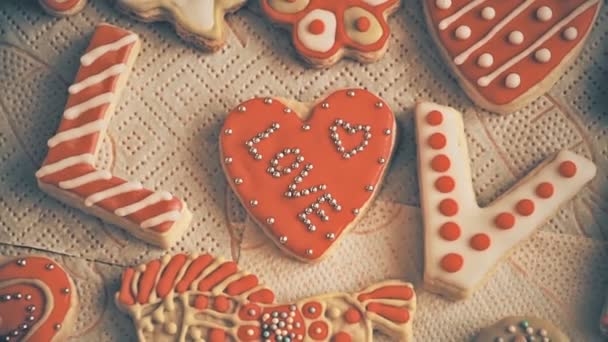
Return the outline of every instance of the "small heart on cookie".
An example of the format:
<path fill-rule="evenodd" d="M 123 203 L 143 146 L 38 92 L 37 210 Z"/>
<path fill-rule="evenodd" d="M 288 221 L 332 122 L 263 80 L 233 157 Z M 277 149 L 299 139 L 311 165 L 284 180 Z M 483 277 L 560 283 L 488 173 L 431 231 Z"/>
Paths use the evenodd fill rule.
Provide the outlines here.
<path fill-rule="evenodd" d="M 394 149 L 396 124 L 393 112 L 383 100 L 363 89 L 339 90 L 311 107 L 300 103 L 272 98 L 257 98 L 244 102 L 228 115 L 221 133 L 220 144 L 223 167 L 229 183 L 249 213 L 279 247 L 291 255 L 303 261 L 319 261 L 360 216 L 378 191 Z"/>

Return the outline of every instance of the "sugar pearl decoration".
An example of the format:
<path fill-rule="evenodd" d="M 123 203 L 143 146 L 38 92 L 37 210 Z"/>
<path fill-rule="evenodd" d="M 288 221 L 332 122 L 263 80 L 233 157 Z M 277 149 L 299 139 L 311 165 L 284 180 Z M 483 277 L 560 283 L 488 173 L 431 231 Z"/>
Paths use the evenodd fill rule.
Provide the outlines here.
<path fill-rule="evenodd" d="M 524 40 L 524 36 L 522 32 L 520 31 L 513 31 L 509 34 L 508 39 L 511 44 L 518 45 L 522 44 Z"/>
<path fill-rule="evenodd" d="M 494 60 L 492 55 L 489 53 L 482 53 L 484 54 L 480 55 L 477 61 L 478 66 L 479 66 L 483 68 L 487 68 L 493 65 Z"/>
<path fill-rule="evenodd" d="M 507 88 L 514 89 L 518 87 L 521 83 L 521 79 L 519 75 L 520 74 L 512 73 L 508 75 L 505 80 L 505 84 Z"/>
<path fill-rule="evenodd" d="M 550 50 L 546 48 L 542 48 L 542 49 L 537 50 L 534 55 L 535 59 L 539 62 L 542 63 L 546 63 L 550 61 L 551 59 L 551 52 Z"/>
<path fill-rule="evenodd" d="M 436 0 L 435 3 L 437 7 L 437 8 L 445 10 L 446 9 L 450 8 L 452 4 L 452 1 L 450 0 Z"/>
<path fill-rule="evenodd" d="M 547 6 L 541 6 L 541 7 L 537 9 L 536 14 L 537 19 L 543 22 L 545 22 L 551 19 L 552 17 L 552 9 Z"/>
<path fill-rule="evenodd" d="M 568 27 L 563 33 L 563 38 L 569 41 L 575 40 L 577 38 L 578 34 L 578 30 L 574 27 Z"/>
<path fill-rule="evenodd" d="M 491 20 L 495 18 L 496 12 L 494 8 L 489 6 L 484 8 L 483 8 L 481 12 L 481 17 L 485 20 Z"/>
<path fill-rule="evenodd" d="M 460 40 L 465 40 L 471 37 L 471 30 L 469 26 L 464 25 L 460 25 L 455 31 L 455 37 Z"/>

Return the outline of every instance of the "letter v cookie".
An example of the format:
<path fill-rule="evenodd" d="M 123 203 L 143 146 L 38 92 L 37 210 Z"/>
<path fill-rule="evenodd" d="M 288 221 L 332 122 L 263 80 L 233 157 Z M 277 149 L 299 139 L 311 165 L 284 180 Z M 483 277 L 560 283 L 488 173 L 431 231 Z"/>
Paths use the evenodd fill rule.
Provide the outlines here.
<path fill-rule="evenodd" d="M 145 22 L 164 21 L 170 21 L 174 26 L 178 34 L 181 38 L 194 44 L 201 49 L 212 51 L 217 51 L 225 44 L 227 27 L 224 17 L 227 13 L 231 13 L 236 11 L 246 4 L 246 0 L 117 0 L 116 4 L 118 8 L 126 13 L 130 14 Z"/>
<path fill-rule="evenodd" d="M 494 1 L 478 0 L 423 0 L 427 22 L 431 33 L 438 45 L 444 58 L 457 77 L 464 90 L 475 103 L 488 110 L 503 114 L 516 111 L 542 95 L 556 83 L 568 66 L 578 55 L 599 13 L 602 0 L 554 0 L 542 1 L 528 0 Z"/>
<path fill-rule="evenodd" d="M 166 248 L 172 245 L 183 233 L 190 223 L 191 214 L 182 200 L 165 191 L 155 192 L 147 189 L 139 182 L 128 181 L 112 175 L 109 171 L 97 169 L 94 164 L 104 135 L 139 49 L 140 41 L 137 35 L 132 32 L 106 24 L 100 24 L 95 31 L 86 52 L 81 58 L 81 66 L 76 76 L 75 82 L 68 89 L 69 95 L 60 125 L 57 132 L 48 142 L 49 150 L 41 168 L 36 172 L 39 187 L 45 192 L 63 202 L 125 229 L 130 233 L 147 242 Z"/>
<path fill-rule="evenodd" d="M 417 133 L 419 178 L 425 233 L 425 260 L 424 283 L 430 290 L 455 299 L 467 298 L 479 286 L 497 264 L 518 244 L 530 235 L 567 201 L 569 200 L 595 176 L 596 167 L 590 160 L 568 151 L 561 151 L 554 157 L 546 161 L 486 208 L 480 208 L 476 200 L 472 182 L 467 145 L 461 114 L 452 108 L 424 102 L 417 105 L 415 116 Z"/>

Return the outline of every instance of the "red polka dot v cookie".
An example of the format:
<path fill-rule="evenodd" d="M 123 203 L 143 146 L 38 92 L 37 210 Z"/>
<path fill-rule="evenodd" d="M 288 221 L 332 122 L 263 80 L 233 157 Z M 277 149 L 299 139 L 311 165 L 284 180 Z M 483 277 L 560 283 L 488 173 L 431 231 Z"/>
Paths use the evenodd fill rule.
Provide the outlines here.
<path fill-rule="evenodd" d="M 388 16 L 397 10 L 400 4 L 400 0 L 261 0 L 261 6 L 266 15 L 273 21 L 292 30 L 293 43 L 298 53 L 314 67 L 325 67 L 333 65 L 345 56 L 364 62 L 372 62 L 381 58 L 388 47 L 390 29 L 387 22 Z"/>
<path fill-rule="evenodd" d="M 522 316 L 515 316 L 511 317 L 507 317 L 497 322 L 491 326 L 483 328 L 472 342 L 527 342 L 531 341 L 548 342 L 569 342 L 570 340 L 562 331 L 552 323 L 546 320 L 534 317 Z"/>
<path fill-rule="evenodd" d="M 310 262 L 320 260 L 363 214 L 379 189 L 395 147 L 396 125 L 393 113 L 383 100 L 363 89 L 339 90 L 313 105 L 274 98 L 257 98 L 242 103 L 228 115 L 220 135 L 220 144 L 222 164 L 229 183 L 248 212 L 267 234 L 282 250 L 300 260 Z"/>
<path fill-rule="evenodd" d="M 42 8 L 48 13 L 55 16 L 68 16 L 73 15 L 81 11 L 87 5 L 87 0 L 38 0 Z"/>
<path fill-rule="evenodd" d="M 571 1 L 555 0 L 540 2 L 532 0 L 500 1 L 470 0 L 423 0 L 426 18 L 434 39 L 438 44 L 442 54 L 454 72 L 463 88 L 472 100 L 485 109 L 503 114 L 514 112 L 545 93 L 555 83 L 581 50 L 599 13 L 601 0 L 575 0 Z"/>
<path fill-rule="evenodd" d="M 124 269 L 120 290 L 115 297 L 116 305 L 132 318 L 140 341 L 175 341 L 179 340 L 219 342 L 232 341 L 273 341 L 294 342 L 301 341 L 372 342 L 374 331 L 381 331 L 399 341 L 412 341 L 412 324 L 416 308 L 416 295 L 411 284 L 399 281 L 385 281 L 371 286 L 357 293 L 345 293 L 325 294 L 285 304 L 275 304 L 273 291 L 261 284 L 256 276 L 240 270 L 234 262 L 215 258 L 209 255 L 192 255 L 178 254 L 174 256 L 168 255 L 133 268 Z"/>
<path fill-rule="evenodd" d="M 461 114 L 452 108 L 424 102 L 417 105 L 415 114 L 419 162 L 418 169 L 425 234 L 425 259 L 424 282 L 427 289 L 454 299 L 463 299 L 471 295 L 504 257 L 516 246 L 530 235 L 595 176 L 596 167 L 590 160 L 568 151 L 562 151 L 538 167 L 502 196 L 484 208 L 480 208 L 476 200 L 471 175 L 467 145 Z"/>
<path fill-rule="evenodd" d="M 42 256 L 30 256 L 13 259 L 1 258 L 0 263 L 0 341 L 61 341 L 66 340 L 75 322 L 78 303 L 78 298 L 76 288 L 72 280 L 63 268 L 53 260 Z"/>

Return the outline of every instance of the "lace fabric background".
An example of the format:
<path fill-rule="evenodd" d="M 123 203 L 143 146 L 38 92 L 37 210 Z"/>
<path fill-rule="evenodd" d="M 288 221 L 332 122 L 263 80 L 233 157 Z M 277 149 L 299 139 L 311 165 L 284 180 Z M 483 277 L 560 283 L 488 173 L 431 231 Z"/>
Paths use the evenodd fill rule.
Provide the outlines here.
<path fill-rule="evenodd" d="M 46 152 L 46 141 L 56 130 L 81 55 L 96 24 L 104 21 L 136 31 L 143 38 L 143 47 L 109 129 L 99 163 L 116 174 L 144 182 L 146 186 L 169 190 L 185 199 L 194 214 L 192 226 L 172 251 L 203 251 L 232 258 L 274 288 L 282 301 L 327 291 L 353 291 L 383 278 L 402 278 L 420 285 L 422 270 L 422 244 L 420 223 L 412 110 L 417 100 L 427 99 L 459 108 L 465 117 L 475 188 L 481 205 L 489 203 L 549 155 L 565 147 L 596 161 L 599 175 L 590 184 L 499 267 L 489 282 L 468 301 L 454 304 L 418 289 L 418 311 L 414 322 L 417 341 L 461 341 L 472 336 L 482 326 L 506 315 L 531 313 L 553 320 L 576 340 L 600 340 L 596 326 L 608 281 L 608 202 L 608 6 L 604 6 L 582 53 L 554 88 L 520 112 L 500 117 L 475 107 L 449 74 L 426 30 L 419 1 L 404 0 L 400 10 L 389 20 L 392 31 L 389 53 L 379 62 L 368 66 L 346 60 L 327 70 L 310 70 L 296 57 L 287 34 L 260 17 L 253 3 L 228 19 L 231 32 L 226 49 L 214 55 L 202 53 L 182 42 L 168 23 L 143 24 L 118 13 L 108 1 L 92 0 L 82 14 L 60 20 L 44 14 L 35 1 L 4 0 L 0 4 L 0 238 L 0 254 L 7 255 L 46 251 L 67 265 L 77 281 L 82 302 L 80 322 L 74 336 L 78 340 L 132 340 L 132 327 L 112 305 L 121 266 L 136 264 L 161 255 L 162 251 L 131 237 L 119 229 L 53 200 L 37 188 L 34 175 Z M 217 144 L 219 129 L 226 113 L 240 102 L 255 96 L 271 95 L 310 101 L 343 87 L 365 87 L 384 98 L 397 114 L 400 131 L 399 146 L 379 197 L 360 224 L 339 245 L 332 256 L 320 264 L 309 266 L 284 258 L 248 218 L 226 184 L 220 167 Z"/>

